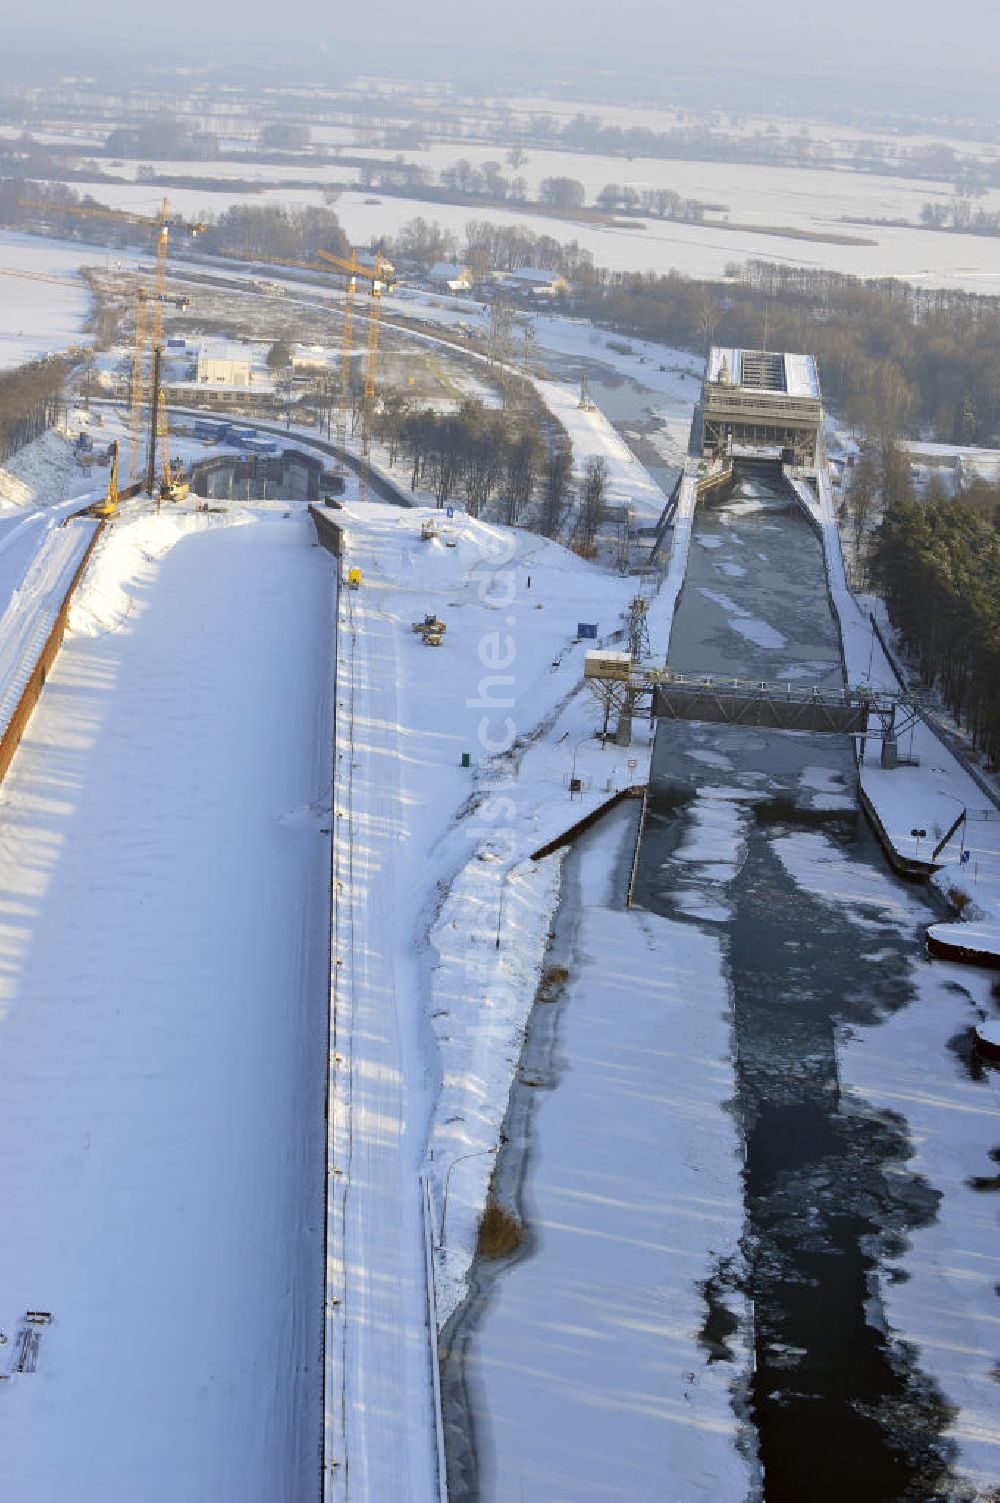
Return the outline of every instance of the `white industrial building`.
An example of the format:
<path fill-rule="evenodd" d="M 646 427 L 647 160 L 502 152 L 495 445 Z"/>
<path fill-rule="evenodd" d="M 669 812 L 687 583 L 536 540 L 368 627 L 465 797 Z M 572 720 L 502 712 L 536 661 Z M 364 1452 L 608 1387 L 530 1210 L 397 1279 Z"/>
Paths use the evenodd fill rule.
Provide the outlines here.
<path fill-rule="evenodd" d="M 222 385 L 233 387 L 249 387 L 252 383 L 252 355 L 249 348 L 236 342 L 220 341 L 210 341 L 200 346 L 197 357 L 196 380 L 198 384 Z"/>
<path fill-rule="evenodd" d="M 428 279 L 433 285 L 445 288 L 452 293 L 471 292 L 473 285 L 473 278 L 470 269 L 458 263 L 436 262 L 429 270 Z"/>

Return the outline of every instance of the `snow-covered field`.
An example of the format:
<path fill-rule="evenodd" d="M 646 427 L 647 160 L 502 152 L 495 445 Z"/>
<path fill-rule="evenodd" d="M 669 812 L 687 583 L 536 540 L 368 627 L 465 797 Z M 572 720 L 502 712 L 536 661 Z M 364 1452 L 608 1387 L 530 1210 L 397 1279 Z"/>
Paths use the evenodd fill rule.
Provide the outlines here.
<path fill-rule="evenodd" d="M 638 160 L 532 149 L 520 171 L 534 193 L 544 177 L 568 175 L 584 183 L 590 203 L 609 181 L 638 189 L 671 188 L 682 196 L 719 206 L 740 230 L 639 218 L 614 227 L 583 224 L 510 209 L 450 205 L 386 195 L 359 187 L 342 192 L 333 205 L 350 240 L 364 247 L 374 237 L 397 234 L 402 225 L 417 216 L 436 221 L 463 240 L 470 219 L 523 227 L 562 241 L 575 240 L 610 271 L 678 271 L 694 277 L 721 277 L 729 263 L 753 258 L 831 270 L 862 277 L 893 276 L 924 286 L 994 294 L 1000 287 L 1000 241 L 990 237 L 941 233 L 921 229 L 844 223 L 850 219 L 905 219 L 915 224 L 926 201 L 948 204 L 954 195 L 951 183 L 833 170 L 718 162 Z M 235 202 L 320 204 L 331 181 L 356 183 L 358 169 L 339 165 L 279 167 L 262 164 L 177 163 L 161 165 L 188 178 L 252 178 L 262 186 L 252 195 L 226 188 L 166 188 L 172 208 L 189 217 L 222 212 Z M 122 182 L 82 184 L 101 202 L 153 214 L 162 200 L 153 188 L 128 179 L 139 164 L 124 163 Z M 451 143 L 397 154 L 435 174 L 461 157 L 477 165 L 498 157 L 495 147 Z M 774 226 L 820 235 L 857 236 L 873 244 L 841 245 L 760 232 Z M 1000 204 L 1000 190 L 990 190 L 976 205 L 995 210 Z M 281 178 L 299 179 L 301 187 L 274 186 Z M 357 153 L 384 158 L 384 150 Z"/>
<path fill-rule="evenodd" d="M 721 278 L 729 264 L 753 258 L 798 266 L 828 269 L 859 277 L 892 276 L 926 287 L 949 287 L 992 295 L 1000 286 L 1000 240 L 988 237 L 951 235 L 917 229 L 838 226 L 838 230 L 876 240 L 873 246 L 842 245 L 803 241 L 746 230 L 735 231 L 637 218 L 624 228 L 581 225 L 537 215 L 521 216 L 516 211 L 431 204 L 422 201 L 353 191 L 342 194 L 334 206 L 343 227 L 353 243 L 366 245 L 373 236 L 397 234 L 402 225 L 417 216 L 436 221 L 463 240 L 469 219 L 485 219 L 494 224 L 520 226 L 562 241 L 575 240 L 593 255 L 595 264 L 613 271 L 678 271 L 695 278 Z M 759 206 L 760 223 L 787 223 L 778 217 L 782 204 Z M 806 223 L 808 217 L 798 214 L 792 224 Z M 767 169 L 790 172 L 797 169 Z"/>
<path fill-rule="evenodd" d="M 260 190 L 163 186 L 160 190 L 127 179 L 120 182 L 77 180 L 73 185 L 75 190 L 92 195 L 100 203 L 141 215 L 157 216 L 166 195 L 172 213 L 195 222 L 207 213 L 218 215 L 236 203 L 249 203 L 256 206 L 271 203 L 324 205 L 323 189 L 330 183 L 331 173 L 324 172 L 315 187 L 307 186 L 293 189 L 268 186 L 268 178 L 262 176 Z M 248 166 L 242 173 L 219 171 L 218 178 L 257 178 L 258 170 Z M 216 176 L 215 172 L 199 173 L 195 164 L 185 164 L 190 170 L 184 176 Z M 299 177 L 298 168 L 280 173 L 283 178 Z M 339 174 L 340 180 L 355 175 L 345 171 Z M 301 175 L 308 182 L 308 172 Z"/>
<path fill-rule="evenodd" d="M 249 1498 L 308 1497 L 316 1488 L 321 1395 L 322 1128 L 327 979 L 331 572 L 301 513 L 263 507 L 210 518 L 183 512 L 118 520 L 102 543 L 72 614 L 71 631 L 4 785 L 0 877 L 5 895 L 0 933 L 0 1064 L 6 1128 L 0 1140 L 0 1174 L 7 1210 L 0 1233 L 0 1325 L 10 1338 L 4 1372 L 26 1310 L 52 1312 L 41 1332 L 36 1367 L 0 1385 L 4 1495 L 20 1502 Z"/>
<path fill-rule="evenodd" d="M 106 253 L 91 246 L 76 246 L 0 230 L 0 370 L 82 343 L 82 327 L 90 312 L 92 300 L 88 287 L 78 275 L 80 266 L 104 263 Z"/>
<path fill-rule="evenodd" d="M 525 178 L 530 196 L 537 197 L 540 184 L 545 178 L 566 176 L 583 183 L 588 204 L 593 204 L 600 190 L 609 183 L 636 189 L 672 189 L 682 197 L 717 206 L 711 214 L 725 213 L 734 221 L 765 226 L 782 225 L 815 232 L 879 236 L 877 229 L 845 225 L 843 218 L 919 218 L 921 206 L 928 200 L 949 203 L 954 195 L 952 183 L 838 170 L 710 161 L 633 158 L 530 148 L 516 174 Z M 498 157 L 495 147 L 440 142 L 424 150 L 403 152 L 405 159 L 425 168 L 433 178 L 460 158 L 477 167 Z M 976 204 L 994 210 L 1000 206 L 1000 190 L 989 190 Z M 384 151 L 360 149 L 356 155 L 384 159 Z M 480 217 L 470 207 L 468 217 Z"/>

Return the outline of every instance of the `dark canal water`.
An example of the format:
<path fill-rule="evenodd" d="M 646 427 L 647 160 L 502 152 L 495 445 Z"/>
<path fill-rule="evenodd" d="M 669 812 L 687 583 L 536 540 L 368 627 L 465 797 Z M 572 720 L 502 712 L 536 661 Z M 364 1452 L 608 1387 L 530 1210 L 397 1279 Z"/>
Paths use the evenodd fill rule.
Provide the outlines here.
<path fill-rule="evenodd" d="M 885 861 L 856 806 L 851 748 L 845 738 L 661 722 L 655 747 L 649 813 L 639 872 L 636 902 L 664 916 L 711 928 L 721 935 L 733 1000 L 739 1115 L 746 1143 L 744 1277 L 755 1318 L 751 1415 L 756 1427 L 766 1503 L 869 1503 L 942 1497 L 947 1473 L 939 1437 L 948 1417 L 939 1397 L 908 1351 L 885 1337 L 872 1292 L 874 1266 L 897 1252 L 907 1231 L 933 1217 L 937 1196 L 904 1168 L 908 1149 L 898 1121 L 840 1093 L 835 1044 L 838 1030 L 882 1017 L 909 1001 L 913 936 L 873 894 L 885 891 Z M 825 592 L 820 544 L 800 513 L 758 481 L 740 481 L 697 515 L 689 570 L 674 626 L 669 665 L 678 671 L 701 671 L 805 684 L 840 684 L 839 647 Z M 723 807 L 736 834 L 722 854 L 704 843 Z M 817 851 L 830 853 L 830 883 L 810 884 Z"/>
<path fill-rule="evenodd" d="M 703 1373 L 721 1373 L 746 1462 L 739 1474 L 714 1472 L 727 1442 L 670 1462 L 680 1429 L 669 1410 L 671 1335 L 651 1357 L 639 1338 L 607 1340 L 607 1313 L 644 1294 L 628 1285 L 628 1250 L 636 1245 L 636 1216 L 653 1212 L 660 1187 L 639 1146 L 681 1131 L 675 1118 L 658 1116 L 657 1075 L 631 1096 L 617 1085 L 675 1046 L 655 1009 L 631 1035 L 596 993 L 578 993 L 561 1023 L 554 1008 L 535 1007 L 520 1070 L 505 1128 L 511 1141 L 498 1163 L 498 1187 L 526 1215 L 528 1244 L 512 1266 L 479 1264 L 469 1300 L 447 1333 L 444 1391 L 452 1499 L 464 1503 L 573 1503 L 615 1497 L 667 1503 L 734 1503 L 746 1477 L 757 1477 L 765 1503 L 928 1503 L 965 1497 L 949 1474 L 948 1410 L 911 1349 L 886 1333 L 875 1271 L 887 1280 L 911 1230 L 935 1218 L 938 1195 L 906 1166 L 911 1152 L 901 1121 L 840 1087 L 836 1042 L 853 1028 L 885 1018 L 909 1002 L 921 964 L 916 937 L 932 915 L 929 898 L 894 879 L 857 806 L 852 748 L 846 738 L 665 722 L 658 729 L 633 911 L 623 916 L 620 869 L 602 872 L 647 968 L 662 967 L 662 995 L 677 987 L 686 943 L 721 953 L 722 976 L 704 989 L 704 1007 L 729 1010 L 735 1081 L 732 1117 L 745 1150 L 739 1255 L 691 1275 L 704 1279 Z M 841 687 L 839 639 L 827 600 L 820 543 L 794 502 L 758 478 L 744 476 L 696 516 L 688 574 L 675 620 L 669 659 L 674 670 Z M 549 961 L 573 971 L 600 964 L 584 926 L 589 840 L 611 838 L 594 831 L 569 858 Z M 607 1414 L 614 1412 L 618 1441 L 629 1429 L 619 1410 L 662 1403 L 661 1464 L 628 1444 L 609 1458 L 602 1447 Z M 567 1185 L 601 1203 L 597 1235 L 565 1245 Z M 573 1099 L 622 1115 L 583 1148 Z M 600 1177 L 602 1144 L 617 1134 L 631 1147 Z M 577 1375 L 567 1354 L 575 1341 L 598 1356 Z M 644 937 L 643 925 L 670 920 L 668 938 Z M 726 1136 L 717 1103 L 705 1123 Z M 595 1245 L 619 1249 L 603 1268 Z M 631 1052 L 627 1071 L 613 1053 L 617 1044 Z M 616 1388 L 613 1363 L 624 1360 L 627 1371 Z M 738 1172 L 725 1192 L 738 1201 Z"/>

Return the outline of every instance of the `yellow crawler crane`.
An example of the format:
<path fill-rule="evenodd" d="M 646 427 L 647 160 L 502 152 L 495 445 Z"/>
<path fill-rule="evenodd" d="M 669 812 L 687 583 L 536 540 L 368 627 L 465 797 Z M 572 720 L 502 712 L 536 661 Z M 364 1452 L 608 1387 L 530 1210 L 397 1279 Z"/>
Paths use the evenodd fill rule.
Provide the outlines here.
<path fill-rule="evenodd" d="M 117 439 L 111 443 L 109 477 L 105 498 L 89 509 L 93 515 L 106 518 L 114 515 L 119 504 L 118 477 L 119 455 L 119 444 Z"/>
<path fill-rule="evenodd" d="M 359 500 L 366 501 L 370 486 L 370 455 L 373 419 L 377 387 L 377 366 L 382 292 L 393 285 L 391 265 L 376 251 L 373 264 L 360 263 L 355 252 L 349 260 L 320 249 L 316 254 L 327 270 L 332 268 L 346 278 L 341 357 L 341 389 L 338 416 L 338 443 L 342 449 L 346 444 L 347 416 L 350 406 L 350 365 L 353 346 L 353 305 L 358 278 L 369 283 L 368 335 L 362 408 L 362 464 L 359 477 Z"/>

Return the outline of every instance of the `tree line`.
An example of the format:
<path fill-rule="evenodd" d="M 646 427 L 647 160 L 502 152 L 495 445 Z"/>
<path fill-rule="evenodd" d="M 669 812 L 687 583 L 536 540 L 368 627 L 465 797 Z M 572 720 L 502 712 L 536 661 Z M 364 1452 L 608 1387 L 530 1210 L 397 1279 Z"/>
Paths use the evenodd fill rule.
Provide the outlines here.
<path fill-rule="evenodd" d="M 889 502 L 874 544 L 870 566 L 903 643 L 918 664 L 923 681 L 937 686 L 955 719 L 966 726 L 976 747 L 985 751 L 994 763 L 1000 762 L 1000 490 L 983 486 L 966 499 L 914 499 L 906 486 Z"/>
<path fill-rule="evenodd" d="M 397 393 L 388 392 L 374 421 L 374 434 L 384 443 L 391 466 L 402 458 L 409 467 L 411 489 L 424 488 L 432 491 L 439 508 L 461 492 L 471 515 L 478 516 L 496 497 L 498 520 L 514 526 L 532 499 L 546 455 L 545 439 L 533 414 L 486 407 L 479 399 L 468 398 L 452 413 L 408 406 Z"/>
<path fill-rule="evenodd" d="M 593 269 L 592 255 L 575 240 L 561 241 L 550 235 L 537 233 L 520 225 L 499 225 L 487 220 L 468 220 L 462 237 L 445 229 L 437 222 L 416 216 L 401 227 L 395 238 L 381 237 L 375 245 L 396 262 L 410 262 L 428 269 L 437 262 L 458 262 L 468 266 L 476 276 L 485 276 L 492 272 L 510 272 L 528 266 L 559 272 L 571 279 Z"/>
<path fill-rule="evenodd" d="M 384 444 L 390 465 L 404 464 L 409 468 L 411 489 L 424 488 L 433 492 L 438 508 L 461 496 L 470 516 L 489 515 L 508 526 L 523 523 L 530 512 L 532 525 L 546 537 L 557 538 L 567 524 L 576 495 L 571 444 L 562 432 L 547 444 L 536 417 L 521 410 L 487 408 L 479 399 L 468 398 L 453 413 L 409 406 L 397 392 L 386 392 L 374 421 L 373 433 Z M 584 552 L 591 546 L 604 512 L 608 475 L 606 462 L 598 457 L 589 461 L 580 480 L 573 539 Z"/>
<path fill-rule="evenodd" d="M 978 235 L 1000 236 L 1000 212 L 974 207 L 969 196 L 957 195 L 948 202 L 928 201 L 922 205 L 920 216 L 921 225 L 926 228 Z"/>
<path fill-rule="evenodd" d="M 25 445 L 41 435 L 55 420 L 63 383 L 72 367 L 72 361 L 61 357 L 48 357 L 0 374 L 0 461 L 4 462 Z"/>
<path fill-rule="evenodd" d="M 308 260 L 321 248 L 342 256 L 351 250 L 334 211 L 328 207 L 238 203 L 217 216 L 203 215 L 197 246 L 211 253 L 249 259 Z M 80 208 L 99 211 L 109 207 L 64 185 L 0 179 L 0 223 L 27 229 L 43 228 L 57 235 L 106 245 L 151 247 L 151 227 L 116 218 L 110 209 L 106 218 L 99 212 L 82 216 L 74 211 Z M 21 206 L 19 199 L 30 199 L 45 206 L 41 209 Z M 186 244 L 182 233 L 171 239 L 174 249 Z"/>
<path fill-rule="evenodd" d="M 599 115 L 580 111 L 569 119 L 539 112 L 521 120 L 501 111 L 488 139 L 511 141 L 516 152 L 530 147 L 634 158 L 740 162 L 748 164 L 842 168 L 846 165 L 858 172 L 962 182 L 973 178 L 987 186 L 1000 186 L 1000 164 L 989 158 L 962 152 L 943 142 L 919 141 L 910 146 L 871 139 L 839 141 L 810 134 L 807 128 L 783 131 L 773 125 L 746 131 L 735 122 L 728 131 L 716 122 L 698 119 L 682 120 L 667 130 L 608 124 Z M 483 129 L 470 122 L 466 135 L 481 138 Z"/>
<path fill-rule="evenodd" d="M 1000 440 L 1000 300 L 956 291 L 919 289 L 891 279 L 866 281 L 827 271 L 753 261 L 729 268 L 726 281 L 695 281 L 679 274 L 612 274 L 580 270 L 573 287 L 573 310 L 616 331 L 692 350 L 706 351 L 708 344 L 806 351 L 817 356 L 826 402 L 863 431 L 933 436 L 940 441 L 989 446 Z"/>

